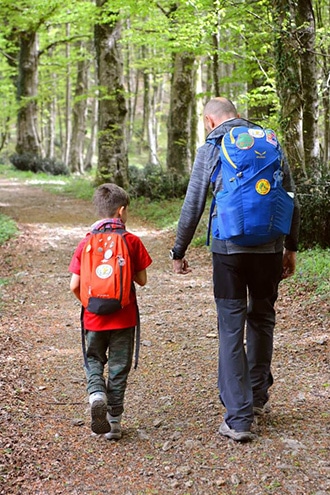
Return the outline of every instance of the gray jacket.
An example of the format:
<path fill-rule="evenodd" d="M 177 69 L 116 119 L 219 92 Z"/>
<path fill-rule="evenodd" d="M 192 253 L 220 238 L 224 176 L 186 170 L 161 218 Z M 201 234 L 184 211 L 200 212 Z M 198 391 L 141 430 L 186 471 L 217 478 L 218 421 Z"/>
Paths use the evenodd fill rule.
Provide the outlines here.
<path fill-rule="evenodd" d="M 183 258 L 197 227 L 204 210 L 210 185 L 211 176 L 217 164 L 219 155 L 219 149 L 212 144 L 206 142 L 198 149 L 180 216 L 175 243 L 173 249 L 175 253 L 178 257 Z M 246 247 L 239 246 L 230 241 L 213 239 L 211 248 L 212 252 L 223 254 L 250 253 L 274 253 L 283 251 L 283 240 L 285 248 L 291 251 L 297 251 L 300 216 L 299 209 L 299 204 L 295 195 L 295 204 L 290 235 L 282 236 L 276 240 L 269 243 L 258 246 Z M 258 127 L 258 125 L 240 118 L 234 118 L 224 122 L 212 131 L 206 138 L 219 138 L 220 143 L 223 135 L 233 127 L 243 125 L 250 127 Z M 284 175 L 283 180 L 283 187 L 289 192 L 295 192 L 295 185 L 287 162 L 285 158 L 283 170 Z M 221 169 L 215 184 L 214 194 L 222 189 L 222 176 Z"/>

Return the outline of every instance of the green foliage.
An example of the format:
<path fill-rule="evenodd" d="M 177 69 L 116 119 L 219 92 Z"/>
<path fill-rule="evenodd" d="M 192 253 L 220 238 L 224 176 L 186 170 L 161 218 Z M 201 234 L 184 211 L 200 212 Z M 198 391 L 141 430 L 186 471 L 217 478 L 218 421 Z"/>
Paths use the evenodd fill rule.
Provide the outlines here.
<path fill-rule="evenodd" d="M 297 256 L 297 266 L 295 275 L 291 278 L 287 280 L 289 284 L 291 280 L 294 282 L 300 287 L 302 287 L 309 292 L 312 292 L 317 295 L 329 295 L 330 291 L 330 249 L 324 249 L 316 248 L 300 252 Z"/>
<path fill-rule="evenodd" d="M 130 209 L 135 215 L 154 227 L 161 229 L 175 229 L 177 224 L 182 204 L 182 199 L 167 199 L 160 201 L 151 200 L 143 197 L 133 198 L 131 202 Z"/>
<path fill-rule="evenodd" d="M 65 164 L 55 159 L 47 158 L 42 158 L 38 156 L 31 153 L 26 153 L 24 154 L 15 154 L 10 157 L 10 160 L 14 167 L 22 171 L 30 171 L 34 173 L 41 172 L 56 176 L 57 175 L 69 175 L 69 171 Z"/>
<path fill-rule="evenodd" d="M 92 200 L 93 195 L 95 190 L 95 187 L 93 183 L 93 178 L 89 176 L 85 177 L 73 177 L 68 181 L 63 184 L 61 188 L 61 192 L 82 200 Z M 52 188 L 53 192 L 55 192 L 53 186 Z"/>
<path fill-rule="evenodd" d="M 17 227 L 16 223 L 11 219 L 5 215 L 1 214 L 0 215 L 0 245 L 4 244 L 5 242 L 15 235 L 18 230 Z"/>
<path fill-rule="evenodd" d="M 329 227 L 330 223 L 330 172 L 325 169 L 320 169 L 321 175 L 308 178 L 297 178 L 296 181 L 298 194 L 301 210 L 300 240 L 299 244 L 302 249 L 306 249 L 318 246 L 322 248 L 328 248 L 330 245 L 330 231 Z"/>
<path fill-rule="evenodd" d="M 129 167 L 129 179 L 130 185 L 129 192 L 131 197 L 137 198 L 142 196 L 151 200 L 157 200 L 173 198 L 181 198 L 184 196 L 189 180 L 189 176 L 180 176 L 177 174 L 170 171 L 166 172 L 162 171 L 159 167 L 149 165 L 141 169 L 134 167 Z"/>

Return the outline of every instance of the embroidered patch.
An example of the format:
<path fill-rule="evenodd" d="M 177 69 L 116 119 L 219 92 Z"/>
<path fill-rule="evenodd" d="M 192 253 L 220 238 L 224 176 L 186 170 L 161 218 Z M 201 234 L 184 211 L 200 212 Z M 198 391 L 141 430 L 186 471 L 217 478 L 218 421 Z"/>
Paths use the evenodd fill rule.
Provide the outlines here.
<path fill-rule="evenodd" d="M 278 144 L 277 138 L 275 133 L 274 131 L 270 129 L 265 129 L 266 137 L 267 142 L 268 142 L 274 146 L 277 146 Z"/>
<path fill-rule="evenodd" d="M 256 138 L 260 138 L 264 137 L 265 133 L 263 129 L 259 129 L 251 128 L 252 129 L 248 129 L 248 133 L 253 137 Z"/>
<path fill-rule="evenodd" d="M 246 133 L 241 133 L 237 138 L 236 142 L 236 146 L 240 149 L 245 150 L 252 148 L 254 143 L 254 139 L 250 134 Z"/>
<path fill-rule="evenodd" d="M 266 179 L 260 179 L 256 184 L 255 189 L 257 193 L 261 195 L 265 195 L 268 194 L 271 188 L 269 181 Z"/>
<path fill-rule="evenodd" d="M 109 265 L 99 265 L 96 269 L 96 274 L 99 278 L 104 279 L 108 278 L 112 275 L 113 271 L 112 267 Z"/>

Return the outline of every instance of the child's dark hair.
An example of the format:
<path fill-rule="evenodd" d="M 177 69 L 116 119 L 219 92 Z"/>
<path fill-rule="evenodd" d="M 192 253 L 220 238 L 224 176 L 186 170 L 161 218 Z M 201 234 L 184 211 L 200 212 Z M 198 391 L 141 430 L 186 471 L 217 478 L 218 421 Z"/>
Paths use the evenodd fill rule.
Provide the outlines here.
<path fill-rule="evenodd" d="M 105 183 L 98 187 L 94 193 L 93 202 L 97 210 L 99 216 L 103 218 L 110 217 L 110 218 L 114 216 L 118 208 L 122 206 L 126 207 L 129 205 L 130 201 L 129 195 L 127 194 L 125 190 L 115 184 L 111 183 Z"/>

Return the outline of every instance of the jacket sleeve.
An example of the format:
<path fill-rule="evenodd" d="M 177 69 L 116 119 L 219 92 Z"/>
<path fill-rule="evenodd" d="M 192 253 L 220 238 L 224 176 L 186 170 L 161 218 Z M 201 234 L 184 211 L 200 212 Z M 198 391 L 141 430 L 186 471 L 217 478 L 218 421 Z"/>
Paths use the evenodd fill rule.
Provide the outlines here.
<path fill-rule="evenodd" d="M 176 254 L 182 259 L 193 237 L 201 217 L 204 211 L 207 198 L 208 191 L 210 184 L 210 177 L 215 164 L 217 163 L 218 151 L 212 144 L 206 143 L 198 149 L 181 212 L 178 224 L 177 233 L 175 243 L 173 248 Z"/>
<path fill-rule="evenodd" d="M 292 220 L 290 233 L 285 238 L 284 244 L 285 248 L 291 251 L 298 251 L 298 244 L 300 221 L 300 206 L 297 197 L 295 184 L 286 158 L 284 155 L 284 159 L 283 174 L 284 172 L 283 181 L 283 186 L 286 191 L 294 193 L 294 207 L 293 216 Z"/>

